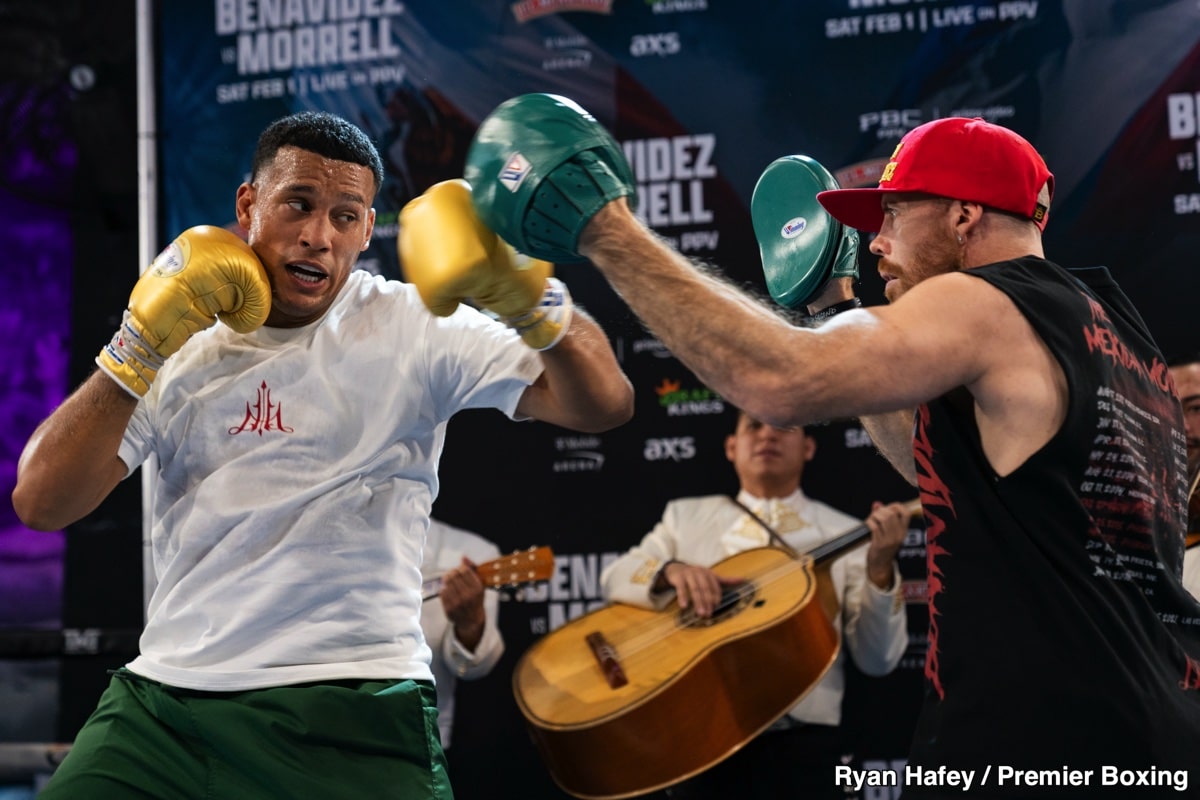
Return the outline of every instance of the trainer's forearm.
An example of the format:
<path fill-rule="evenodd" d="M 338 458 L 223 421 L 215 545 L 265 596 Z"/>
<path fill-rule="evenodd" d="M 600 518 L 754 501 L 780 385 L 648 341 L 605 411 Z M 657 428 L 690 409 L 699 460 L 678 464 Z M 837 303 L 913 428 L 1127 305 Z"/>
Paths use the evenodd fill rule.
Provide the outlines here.
<path fill-rule="evenodd" d="M 127 469 L 116 454 L 126 427 L 138 401 L 102 372 L 96 371 L 37 428 L 24 449 L 18 463 L 17 482 L 12 495 L 13 506 L 23 523 L 36 530 L 58 530 L 92 512 L 123 477 Z"/>
<path fill-rule="evenodd" d="M 636 219 L 621 200 L 608 205 L 591 220 L 580 241 L 580 252 L 593 262 L 637 315 L 705 384 L 757 418 L 777 425 L 804 422 L 822 416 L 832 404 L 821 397 L 826 373 L 796 355 L 806 352 L 819 359 L 822 348 L 813 332 L 796 328 L 780 315 L 719 278 L 706 273 L 663 244 Z"/>

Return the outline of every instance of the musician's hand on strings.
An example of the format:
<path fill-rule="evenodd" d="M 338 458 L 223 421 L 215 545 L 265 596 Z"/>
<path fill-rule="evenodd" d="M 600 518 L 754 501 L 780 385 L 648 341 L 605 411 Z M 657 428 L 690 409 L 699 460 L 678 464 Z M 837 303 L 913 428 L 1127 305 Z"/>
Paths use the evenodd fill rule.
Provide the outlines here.
<path fill-rule="evenodd" d="M 461 564 L 442 575 L 442 587 L 439 593 L 445 615 L 454 628 L 455 635 L 459 642 L 469 650 L 474 651 L 482 637 L 486 620 L 484 605 L 484 585 L 476 570 L 476 565 L 464 556 Z"/>
<path fill-rule="evenodd" d="M 873 504 L 871 513 L 866 520 L 866 525 L 870 528 L 871 536 L 866 556 L 868 578 L 880 589 L 889 590 L 894 586 L 894 563 L 898 552 L 906 537 L 911 511 L 902 503 L 884 504 L 878 501 Z"/>
<path fill-rule="evenodd" d="M 661 576 L 676 592 L 676 598 L 680 609 L 691 608 L 698 617 L 705 618 L 710 617 L 716 609 L 722 596 L 725 586 L 741 583 L 743 579 L 739 578 L 720 576 L 708 568 L 672 560 L 662 569 Z"/>

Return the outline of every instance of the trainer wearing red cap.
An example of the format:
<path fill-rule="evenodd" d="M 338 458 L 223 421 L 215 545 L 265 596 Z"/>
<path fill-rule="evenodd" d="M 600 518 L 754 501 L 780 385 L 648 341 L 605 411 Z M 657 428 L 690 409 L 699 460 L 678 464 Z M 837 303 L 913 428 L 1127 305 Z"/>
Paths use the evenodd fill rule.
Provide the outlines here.
<path fill-rule="evenodd" d="M 1200 797 L 1196 755 L 1200 727 L 1200 606 L 1181 586 L 1186 480 L 1183 418 L 1160 352 L 1140 316 L 1103 267 L 1069 271 L 1044 258 L 1041 234 L 1049 213 L 1054 178 L 1032 145 L 1011 131 L 983 120 L 954 118 L 919 126 L 900 141 L 877 188 L 822 191 L 818 200 L 840 223 L 877 233 L 870 243 L 890 304 L 843 311 L 814 329 L 797 328 L 770 308 L 663 245 L 618 198 L 585 213 L 576 251 L 590 259 L 663 343 L 708 385 L 756 418 L 781 427 L 861 415 L 890 461 L 919 488 L 927 523 L 930 637 L 926 669 L 928 693 L 903 780 L 905 798 L 958 797 L 966 788 L 976 797 Z M 850 298 L 852 278 L 835 279 L 807 305 L 812 314 Z M 514 151 L 533 139 L 515 124 L 509 132 Z"/>

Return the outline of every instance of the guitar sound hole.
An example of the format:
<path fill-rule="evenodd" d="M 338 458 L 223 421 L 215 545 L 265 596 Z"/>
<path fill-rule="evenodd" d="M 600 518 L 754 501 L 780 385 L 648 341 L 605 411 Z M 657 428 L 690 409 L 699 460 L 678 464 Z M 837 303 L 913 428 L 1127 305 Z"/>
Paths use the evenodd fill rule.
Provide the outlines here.
<path fill-rule="evenodd" d="M 707 618 L 699 618 L 690 608 L 679 612 L 678 621 L 681 627 L 692 627 L 699 628 L 711 626 L 737 613 L 755 601 L 756 597 L 756 586 L 751 582 L 743 582 L 725 587 L 720 600 L 712 615 Z"/>

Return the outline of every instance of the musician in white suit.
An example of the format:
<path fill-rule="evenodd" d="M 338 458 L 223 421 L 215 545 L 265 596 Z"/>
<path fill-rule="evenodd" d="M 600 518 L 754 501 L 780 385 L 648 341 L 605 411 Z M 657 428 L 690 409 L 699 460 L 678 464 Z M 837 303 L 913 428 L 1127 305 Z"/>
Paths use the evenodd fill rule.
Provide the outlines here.
<path fill-rule="evenodd" d="M 436 592 L 436 596 L 422 602 L 420 622 L 427 643 L 432 651 L 431 666 L 436 686 L 439 726 L 442 745 L 450 761 L 457 680 L 476 680 L 490 673 L 504 653 L 505 646 L 498 625 L 499 597 L 496 591 L 487 591 L 474 567 L 501 557 L 497 546 L 477 534 L 431 519 L 423 554 L 422 575 L 427 595 Z"/>
<path fill-rule="evenodd" d="M 722 494 L 669 501 L 660 522 L 633 548 L 603 571 L 600 582 L 606 600 L 661 610 L 674 599 L 703 618 L 713 615 L 725 584 L 708 567 L 745 550 L 775 544 L 774 533 L 801 554 L 861 525 L 861 521 L 806 496 L 799 487 L 805 466 L 813 457 L 817 443 L 802 429 L 777 429 L 739 412 L 735 430 L 725 440 L 726 455 L 738 475 L 740 490 L 735 498 Z M 786 715 L 728 759 L 667 791 L 672 798 L 844 798 L 844 790 L 835 784 L 834 767 L 841 762 L 838 737 L 847 653 L 867 675 L 885 675 L 895 668 L 907 646 L 907 632 L 896 555 L 906 536 L 910 515 L 902 503 L 876 504 L 867 520 L 870 541 L 833 561 L 830 571 L 840 605 L 841 650 L 825 677 Z"/>

